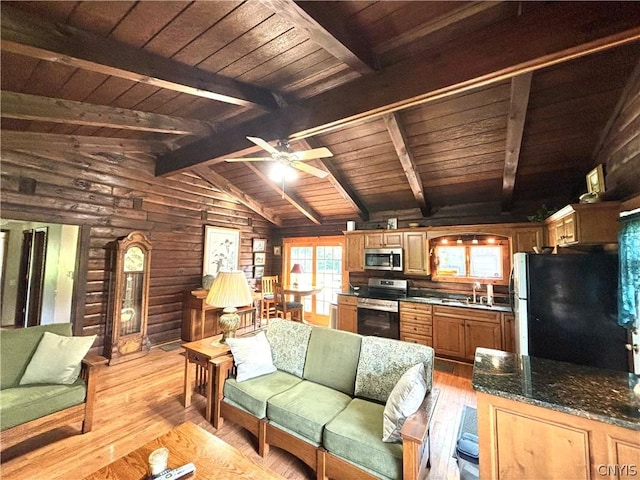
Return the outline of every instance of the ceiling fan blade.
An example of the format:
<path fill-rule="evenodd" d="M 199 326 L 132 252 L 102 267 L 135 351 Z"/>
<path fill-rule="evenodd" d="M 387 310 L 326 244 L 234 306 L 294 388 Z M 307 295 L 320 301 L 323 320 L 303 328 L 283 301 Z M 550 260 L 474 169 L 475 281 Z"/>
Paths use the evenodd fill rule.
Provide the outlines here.
<path fill-rule="evenodd" d="M 325 147 L 320 147 L 322 148 L 317 148 L 304 151 L 295 152 L 292 154 L 296 160 L 303 161 L 314 159 L 332 157 L 333 155 L 329 149 Z"/>
<path fill-rule="evenodd" d="M 325 178 L 329 173 L 325 171 L 304 163 L 297 161 L 293 161 L 289 164 L 293 167 L 310 174 L 315 176 L 319 178 Z"/>
<path fill-rule="evenodd" d="M 249 161 L 247 162 L 267 161 L 273 161 L 273 158 L 269 157 L 242 157 L 240 158 L 233 158 L 225 159 L 226 162 L 242 162 Z"/>
<path fill-rule="evenodd" d="M 280 152 L 274 147 L 264 140 L 258 137 L 254 137 L 248 136 L 246 138 L 262 148 L 266 151 L 272 154 L 276 154 Z"/>

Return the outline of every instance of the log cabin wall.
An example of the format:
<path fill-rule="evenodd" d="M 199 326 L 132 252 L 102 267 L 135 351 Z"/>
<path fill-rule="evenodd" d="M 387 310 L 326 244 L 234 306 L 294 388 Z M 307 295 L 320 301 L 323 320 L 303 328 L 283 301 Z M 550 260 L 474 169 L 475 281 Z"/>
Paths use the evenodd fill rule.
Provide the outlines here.
<path fill-rule="evenodd" d="M 640 64 L 638 64 L 627 84 L 611 118 L 607 126 L 605 133 L 599 142 L 595 154 L 596 161 L 594 165 L 601 164 L 605 165 L 605 199 L 627 199 L 640 193 Z"/>
<path fill-rule="evenodd" d="M 98 334 L 94 350 L 102 351 L 107 318 L 108 280 L 106 245 L 134 230 L 144 231 L 152 243 L 151 279 L 148 324 L 148 334 L 153 345 L 180 339 L 183 291 L 199 287 L 201 283 L 203 256 L 203 233 L 205 225 L 240 229 L 241 244 L 239 264 L 249 279 L 252 274 L 252 238 L 271 238 L 270 223 L 194 175 L 182 174 L 169 178 L 159 178 L 154 175 L 155 162 L 150 155 L 138 154 L 84 154 L 79 147 L 77 153 L 44 153 L 36 155 L 3 150 L 1 161 L 2 186 L 0 206 L 3 218 L 83 225 L 89 234 L 80 253 L 82 269 L 76 273 L 76 279 L 86 282 L 86 296 L 84 300 L 84 313 L 76 323 L 76 334 Z M 269 270 L 273 255 L 268 255 L 265 270 Z M 268 242 L 267 251 L 272 253 L 272 244 Z"/>

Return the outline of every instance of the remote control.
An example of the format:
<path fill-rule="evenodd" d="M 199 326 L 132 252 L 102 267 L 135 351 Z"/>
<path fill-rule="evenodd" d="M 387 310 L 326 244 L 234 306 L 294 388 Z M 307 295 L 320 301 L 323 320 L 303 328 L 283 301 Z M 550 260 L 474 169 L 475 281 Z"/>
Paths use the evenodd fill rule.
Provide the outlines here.
<path fill-rule="evenodd" d="M 176 480 L 182 478 L 195 472 L 196 469 L 194 463 L 188 463 L 184 465 L 173 469 L 171 469 L 166 471 L 155 477 L 155 479 L 160 480 Z"/>

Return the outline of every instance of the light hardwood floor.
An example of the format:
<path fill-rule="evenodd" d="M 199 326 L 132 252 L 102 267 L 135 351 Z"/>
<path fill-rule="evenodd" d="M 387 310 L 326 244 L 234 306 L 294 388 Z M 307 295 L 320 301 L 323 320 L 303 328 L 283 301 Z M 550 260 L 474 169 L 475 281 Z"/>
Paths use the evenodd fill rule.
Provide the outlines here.
<path fill-rule="evenodd" d="M 105 368 L 99 382 L 93 430 L 83 435 L 78 434 L 80 426 L 58 429 L 13 447 L 2 454 L 0 476 L 3 480 L 32 479 L 80 479 L 164 433 L 174 426 L 186 421 L 190 421 L 217 435 L 228 443 L 238 448 L 248 457 L 287 478 L 296 480 L 313 479 L 313 472 L 293 456 L 274 447 L 264 460 L 256 453 L 254 437 L 229 422 L 216 431 L 204 418 L 205 398 L 194 394 L 192 405 L 186 409 L 182 407 L 182 392 L 184 365 L 182 349 L 167 352 L 155 347 L 147 357 Z M 428 479 L 458 479 L 458 470 L 452 454 L 463 405 L 476 406 L 475 393 L 471 387 L 472 366 L 452 362 L 453 369 L 451 373 L 435 370 L 434 375 L 435 387 L 442 389 L 435 412 L 432 430 L 432 466 Z"/>

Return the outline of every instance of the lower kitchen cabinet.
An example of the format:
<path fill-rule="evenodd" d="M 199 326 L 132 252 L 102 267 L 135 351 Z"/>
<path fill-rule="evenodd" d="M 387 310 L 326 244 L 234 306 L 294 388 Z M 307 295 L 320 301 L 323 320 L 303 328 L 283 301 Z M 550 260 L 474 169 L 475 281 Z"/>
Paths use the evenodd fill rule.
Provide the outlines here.
<path fill-rule="evenodd" d="M 638 431 L 537 406 L 478 392 L 477 397 L 480 456 L 480 478 L 507 480 L 527 478 L 557 480 L 607 478 L 636 478 L 640 467 L 640 436 Z"/>
<path fill-rule="evenodd" d="M 400 340 L 429 346 L 433 346 L 432 323 L 432 306 L 430 305 L 411 302 L 400 302 Z"/>
<path fill-rule="evenodd" d="M 503 339 L 502 350 L 509 352 L 516 353 L 515 336 L 515 319 L 514 315 L 507 313 L 502 313 L 501 317 L 502 323 L 502 337 Z"/>
<path fill-rule="evenodd" d="M 357 297 L 345 295 L 338 295 L 337 322 L 337 329 L 357 333 Z"/>
<path fill-rule="evenodd" d="M 463 360 L 473 361 L 476 348 L 481 347 L 502 350 L 502 330 L 499 312 L 477 310 L 470 308 L 450 307 L 435 305 L 433 309 L 433 344 L 436 354 Z"/>

